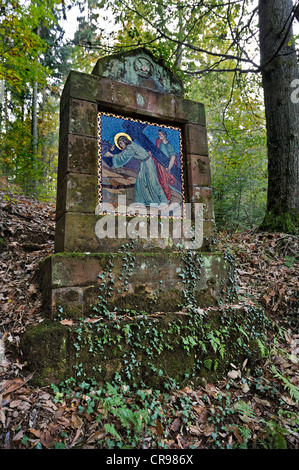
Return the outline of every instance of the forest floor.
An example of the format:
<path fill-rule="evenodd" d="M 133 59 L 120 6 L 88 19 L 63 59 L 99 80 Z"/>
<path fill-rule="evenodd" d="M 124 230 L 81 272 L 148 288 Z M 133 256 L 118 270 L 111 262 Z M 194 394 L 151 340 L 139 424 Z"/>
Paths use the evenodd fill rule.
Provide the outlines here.
<path fill-rule="evenodd" d="M 299 376 L 298 281 L 299 277 L 298 254 L 298 237 L 282 233 L 263 233 L 256 231 L 231 234 L 221 233 L 218 237 L 218 249 L 235 254 L 240 295 L 260 304 L 276 327 L 275 339 L 272 331 L 267 332 L 269 344 L 256 370 L 251 370 L 244 364 L 232 364 L 229 373 L 216 383 L 205 383 L 201 386 L 195 386 L 191 382 L 183 388 L 174 387 L 165 393 L 153 390 L 134 391 L 125 386 L 119 391 L 108 387 L 102 401 L 93 402 L 95 391 L 83 383 L 66 396 L 53 387 L 34 388 L 30 383 L 31 375 L 19 350 L 20 339 L 28 326 L 42 320 L 41 303 L 37 272 L 39 261 L 54 251 L 55 207 L 27 197 L 1 192 L 0 198 L 0 449 L 96 449 L 113 447 L 149 449 L 157 448 L 178 449 L 277 449 L 299 449 Z M 110 407 L 105 400 L 110 393 Z"/>

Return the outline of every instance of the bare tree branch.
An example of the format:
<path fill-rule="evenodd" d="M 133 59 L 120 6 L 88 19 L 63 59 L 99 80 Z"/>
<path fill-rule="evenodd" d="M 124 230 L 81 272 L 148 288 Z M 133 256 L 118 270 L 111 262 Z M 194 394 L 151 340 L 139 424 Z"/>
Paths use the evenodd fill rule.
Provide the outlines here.
<path fill-rule="evenodd" d="M 151 21 L 142 14 L 135 9 L 130 7 L 125 1 L 126 7 L 131 11 L 136 14 L 151 26 L 155 30 L 156 30 L 161 37 L 179 45 L 181 45 L 196 52 L 201 52 L 199 53 L 207 54 L 208 56 L 225 58 L 225 60 L 236 60 L 240 62 L 248 63 L 249 62 L 256 67 L 259 67 L 251 61 L 246 58 L 232 54 L 227 54 L 214 52 L 192 45 L 194 44 L 186 43 L 184 40 L 182 41 L 170 36 L 164 32 L 158 27 L 154 25 Z M 224 5 L 231 4 L 229 3 Z"/>

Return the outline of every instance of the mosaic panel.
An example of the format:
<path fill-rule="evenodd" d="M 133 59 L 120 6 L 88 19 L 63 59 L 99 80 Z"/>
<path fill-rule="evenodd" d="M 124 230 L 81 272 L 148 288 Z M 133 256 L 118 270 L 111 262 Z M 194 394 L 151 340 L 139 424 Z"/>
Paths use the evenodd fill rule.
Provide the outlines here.
<path fill-rule="evenodd" d="M 181 128 L 156 124 L 107 113 L 98 112 L 98 197 L 99 209 L 98 214 L 133 215 L 145 210 L 149 216 L 154 215 L 158 212 L 171 217 L 183 217 L 185 206 L 184 169 Z M 125 200 L 125 205 L 118 203 Z"/>

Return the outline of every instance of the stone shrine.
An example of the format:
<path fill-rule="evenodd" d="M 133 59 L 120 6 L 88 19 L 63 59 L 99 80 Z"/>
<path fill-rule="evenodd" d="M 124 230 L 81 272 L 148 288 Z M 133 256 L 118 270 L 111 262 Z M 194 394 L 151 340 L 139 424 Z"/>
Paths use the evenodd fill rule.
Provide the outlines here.
<path fill-rule="evenodd" d="M 201 264 L 196 267 L 199 274 L 193 285 L 193 297 L 201 309 L 216 303 L 228 278 L 228 264 L 219 253 L 213 252 L 215 230 L 204 104 L 185 99 L 182 83 L 146 50 L 142 48 L 98 60 L 91 75 L 71 70 L 61 96 L 56 218 L 55 252 L 41 263 L 41 286 L 43 293 L 43 310 L 46 320 L 31 330 L 24 338 L 23 347 L 31 366 L 38 369 L 41 382 L 67 377 L 75 357 L 71 349 L 73 341 L 64 324 L 94 315 L 99 296 L 99 290 L 104 280 L 114 282 L 105 301 L 106 309 L 116 315 L 130 311 L 151 313 L 164 312 L 175 315 L 186 300 L 186 286 L 189 282 L 184 273 L 184 267 L 196 252 Z M 119 366 L 108 366 L 107 359 L 103 378 Z M 57 322 L 57 314 L 67 322 Z M 47 357 L 47 368 L 42 360 L 41 356 Z M 117 359 L 114 354 L 112 364 Z"/>

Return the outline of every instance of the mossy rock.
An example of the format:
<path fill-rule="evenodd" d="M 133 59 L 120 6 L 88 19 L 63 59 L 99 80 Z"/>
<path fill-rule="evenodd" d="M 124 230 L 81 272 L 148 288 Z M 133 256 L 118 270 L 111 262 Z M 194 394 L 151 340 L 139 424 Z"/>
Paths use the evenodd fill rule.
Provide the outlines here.
<path fill-rule="evenodd" d="M 34 380 L 36 384 L 43 385 L 73 377 L 80 379 L 91 377 L 99 381 L 112 381 L 117 371 L 124 381 L 151 387 L 163 387 L 170 378 L 182 384 L 187 376 L 195 382 L 205 377 L 212 382 L 227 372 L 231 362 L 241 363 L 247 358 L 253 364 L 261 358 L 260 340 L 266 327 L 266 318 L 262 310 L 250 311 L 232 307 L 225 312 L 215 309 L 203 318 L 200 313 L 175 313 L 148 315 L 136 314 L 134 310 L 124 315 L 111 314 L 105 319 L 98 319 L 94 322 L 82 319 L 71 326 L 57 322 L 44 321 L 35 327 L 30 327 L 22 339 L 21 347 L 31 370 L 35 371 Z"/>
<path fill-rule="evenodd" d="M 68 360 L 68 352 L 70 348 L 73 349 L 73 345 L 69 344 L 68 330 L 64 326 L 57 322 L 46 320 L 37 325 L 33 325 L 27 328 L 26 332 L 21 339 L 20 347 L 25 357 L 28 358 L 30 370 L 34 372 L 32 383 L 38 385 L 47 384 L 65 379 L 72 371 L 71 366 Z"/>

